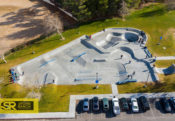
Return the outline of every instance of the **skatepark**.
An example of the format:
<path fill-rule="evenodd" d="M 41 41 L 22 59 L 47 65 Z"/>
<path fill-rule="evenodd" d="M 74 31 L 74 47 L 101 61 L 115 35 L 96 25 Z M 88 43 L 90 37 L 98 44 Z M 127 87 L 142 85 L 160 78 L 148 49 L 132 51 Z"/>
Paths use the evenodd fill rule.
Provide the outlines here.
<path fill-rule="evenodd" d="M 124 81 L 145 82 L 151 81 L 155 81 L 159 80 L 157 74 L 154 69 L 153 64 L 154 60 L 149 52 L 145 46 L 147 39 L 146 34 L 142 31 L 137 29 L 131 28 L 110 28 L 96 33 L 90 36 L 85 35 L 65 45 L 31 60 L 16 66 L 11 69 L 19 76 L 13 80 L 17 83 L 22 85 L 33 86 L 39 86 L 47 84 L 67 85 L 82 84 L 94 84 L 97 79 L 100 84 L 110 84 Z"/>

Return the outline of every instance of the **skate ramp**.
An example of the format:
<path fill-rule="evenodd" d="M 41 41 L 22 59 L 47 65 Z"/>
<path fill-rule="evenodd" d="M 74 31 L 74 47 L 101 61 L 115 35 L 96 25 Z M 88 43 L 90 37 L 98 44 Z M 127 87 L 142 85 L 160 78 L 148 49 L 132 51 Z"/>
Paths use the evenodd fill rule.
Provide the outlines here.
<path fill-rule="evenodd" d="M 163 73 L 166 75 L 175 74 L 175 64 L 172 64 L 171 66 L 165 69 L 163 69 Z"/>
<path fill-rule="evenodd" d="M 122 35 L 122 33 L 113 32 L 113 33 L 106 34 L 108 35 L 106 36 L 105 40 L 103 40 L 96 42 L 97 47 L 98 46 L 101 46 L 105 49 L 107 49 L 116 45 L 120 42 L 118 41 L 122 41 L 121 37 Z"/>
<path fill-rule="evenodd" d="M 44 77 L 44 81 L 42 85 L 49 84 L 54 84 L 57 80 L 57 79 L 56 75 L 52 72 L 49 72 L 45 74 Z"/>
<path fill-rule="evenodd" d="M 116 40 L 122 40 L 118 38 L 121 38 L 122 34 L 120 33 L 114 32 L 112 33 L 107 34 L 106 38 L 105 38 L 107 42 L 113 41 Z"/>
<path fill-rule="evenodd" d="M 119 81 L 116 83 L 118 85 L 127 83 L 132 82 L 137 82 L 137 80 L 135 79 L 125 79 L 127 80 Z"/>
<path fill-rule="evenodd" d="M 90 49 L 92 49 L 99 53 L 100 54 L 104 54 L 104 52 L 103 52 L 91 44 L 89 43 L 85 40 L 81 40 L 81 44 Z"/>

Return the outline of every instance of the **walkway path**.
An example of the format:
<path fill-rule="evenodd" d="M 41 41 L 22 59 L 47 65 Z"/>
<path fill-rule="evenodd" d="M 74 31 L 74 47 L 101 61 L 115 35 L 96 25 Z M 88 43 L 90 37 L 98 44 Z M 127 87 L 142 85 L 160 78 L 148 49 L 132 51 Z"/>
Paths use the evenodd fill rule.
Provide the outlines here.
<path fill-rule="evenodd" d="M 161 57 L 156 57 L 156 60 L 175 60 L 175 56 L 163 56 Z"/>
<path fill-rule="evenodd" d="M 118 94 L 118 89 L 116 85 L 117 84 L 111 84 L 112 92 L 113 95 L 117 96 Z"/>

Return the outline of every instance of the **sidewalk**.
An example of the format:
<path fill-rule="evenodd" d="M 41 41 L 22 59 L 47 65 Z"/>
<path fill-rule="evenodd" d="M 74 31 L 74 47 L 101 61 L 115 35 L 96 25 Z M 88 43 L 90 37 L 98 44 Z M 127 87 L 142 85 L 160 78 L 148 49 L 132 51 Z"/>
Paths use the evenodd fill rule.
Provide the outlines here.
<path fill-rule="evenodd" d="M 141 96 L 144 96 L 148 98 L 157 98 L 170 97 L 175 97 L 175 92 L 166 92 L 168 93 L 164 92 L 166 93 L 133 93 L 123 94 L 119 94 L 119 96 L 117 97 L 122 98 L 122 97 L 129 98 L 133 97 L 137 98 Z"/>
<path fill-rule="evenodd" d="M 111 84 L 112 92 L 113 95 L 116 96 L 118 95 L 118 89 L 116 84 Z"/>
<path fill-rule="evenodd" d="M 156 60 L 175 60 L 175 56 L 163 56 L 161 57 L 156 57 Z"/>

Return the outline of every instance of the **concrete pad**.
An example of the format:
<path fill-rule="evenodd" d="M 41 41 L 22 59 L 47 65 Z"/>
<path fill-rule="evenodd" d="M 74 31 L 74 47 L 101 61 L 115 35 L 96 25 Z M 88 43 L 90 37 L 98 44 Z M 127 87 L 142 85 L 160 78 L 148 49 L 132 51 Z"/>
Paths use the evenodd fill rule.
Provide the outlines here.
<path fill-rule="evenodd" d="M 83 36 L 63 46 L 45 54 L 33 59 L 29 61 L 14 67 L 18 74 L 24 72 L 24 75 L 21 75 L 18 83 L 22 85 L 33 86 L 40 86 L 44 84 L 52 83 L 60 85 L 61 84 L 66 85 L 71 84 L 94 84 L 96 79 L 98 79 L 100 84 L 111 84 L 120 81 L 128 79 L 128 76 L 129 75 L 133 75 L 129 77 L 138 81 L 156 81 L 156 75 L 152 66 L 148 59 L 145 59 L 147 55 L 144 51 L 143 44 L 139 43 L 140 34 L 140 30 L 135 29 L 131 28 L 110 28 L 105 30 L 105 32 L 99 32 L 93 35 L 92 34 L 92 39 L 87 38 L 87 36 Z M 146 38 L 142 37 L 147 42 L 147 36 Z M 106 46 L 104 49 L 104 44 L 108 44 Z M 48 73 L 50 75 L 47 78 Z"/>

